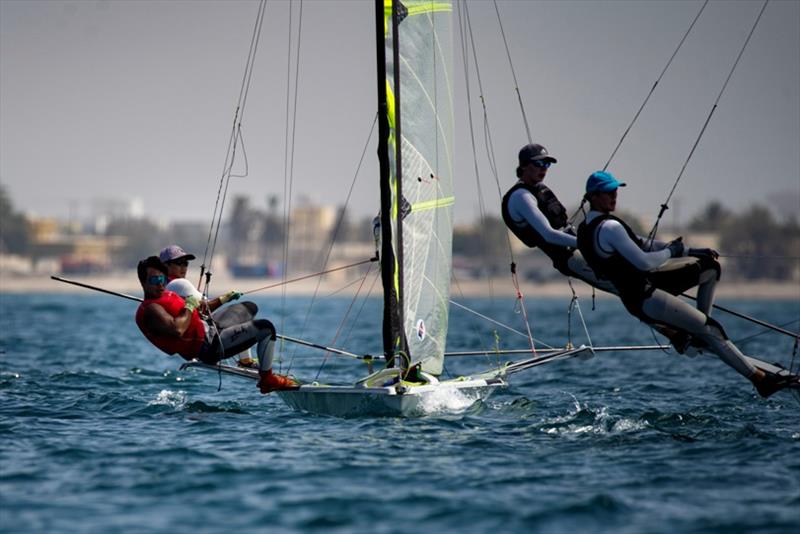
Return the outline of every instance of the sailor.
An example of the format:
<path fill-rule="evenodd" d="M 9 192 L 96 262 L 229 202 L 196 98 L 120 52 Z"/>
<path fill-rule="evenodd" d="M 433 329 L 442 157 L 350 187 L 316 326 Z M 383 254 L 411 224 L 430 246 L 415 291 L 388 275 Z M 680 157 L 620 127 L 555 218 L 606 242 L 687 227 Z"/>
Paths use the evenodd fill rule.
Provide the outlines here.
<path fill-rule="evenodd" d="M 254 319 L 257 308 L 255 304 L 246 307 L 240 306 L 230 306 L 219 310 L 221 306 L 229 302 L 237 300 L 242 296 L 241 292 L 234 290 L 208 301 L 186 277 L 190 259 L 194 260 L 196 256 L 187 252 L 178 245 L 171 245 L 160 250 L 159 257 L 167 268 L 167 278 L 168 282 L 165 289 L 174 292 L 184 298 L 191 295 L 199 299 L 201 303 L 200 310 L 207 313 L 213 312 L 212 316 L 217 324 L 233 321 L 237 323 Z M 251 349 L 248 349 L 237 358 L 237 364 L 242 367 L 258 368 L 258 360 L 252 356 Z M 250 307 L 256 308 L 254 312 L 250 313 Z"/>
<path fill-rule="evenodd" d="M 151 256 L 139 262 L 137 272 L 145 296 L 136 313 L 136 323 L 147 339 L 164 352 L 171 355 L 177 353 L 187 360 L 197 359 L 208 364 L 216 364 L 221 360 L 237 354 L 256 344 L 259 361 L 259 389 L 263 393 L 297 386 L 291 378 L 272 373 L 272 365 L 276 335 L 274 327 L 267 319 L 254 319 L 257 309 L 254 303 L 246 302 L 236 305 L 237 310 L 225 316 L 204 318 L 199 313 L 200 300 L 191 294 L 184 298 L 173 292 L 166 290 L 167 268 L 157 256 Z"/>
<path fill-rule="evenodd" d="M 502 216 L 505 223 L 518 239 L 531 248 L 538 247 L 550 258 L 555 268 L 565 276 L 578 278 L 601 290 L 616 293 L 615 288 L 607 281 L 597 277 L 577 250 L 577 243 L 574 229 L 568 222 L 567 212 L 554 193 L 543 182 L 551 165 L 557 163 L 557 159 L 549 154 L 546 148 L 539 144 L 528 144 L 520 150 L 518 156 L 519 164 L 516 170 L 518 182 L 507 191 L 502 200 Z"/>
<path fill-rule="evenodd" d="M 614 285 L 627 310 L 633 315 L 648 324 L 664 326 L 675 331 L 679 339 L 683 335 L 684 344 L 673 339 L 673 343 L 680 351 L 689 344 L 710 350 L 723 361 L 752 382 L 761 396 L 765 398 L 790 385 L 796 388 L 799 378 L 794 375 L 779 375 L 765 372 L 753 366 L 729 339 L 720 323 L 710 317 L 713 300 L 713 288 L 720 274 L 716 251 L 709 249 L 686 249 L 680 237 L 668 243 L 655 242 L 648 244 L 634 233 L 625 222 L 610 214 L 615 210 L 618 188 L 627 185 L 620 182 L 609 172 L 597 171 L 587 179 L 586 196 L 591 208 L 584 222 L 579 226 L 577 240 L 579 249 L 593 270 Z M 694 286 L 698 286 L 697 308 L 693 307 L 675 296 Z"/>
<path fill-rule="evenodd" d="M 165 289 L 175 292 L 184 297 L 190 294 L 202 299 L 202 295 L 190 281 L 186 277 L 190 259 L 191 260 L 197 259 L 195 255 L 188 253 L 181 247 L 177 245 L 170 245 L 161 250 L 159 254 L 159 258 L 167 268 L 167 277 L 168 283 Z M 214 299 L 210 299 L 206 304 L 210 311 L 214 311 L 222 305 L 228 302 L 238 300 L 243 293 L 233 290 Z"/>

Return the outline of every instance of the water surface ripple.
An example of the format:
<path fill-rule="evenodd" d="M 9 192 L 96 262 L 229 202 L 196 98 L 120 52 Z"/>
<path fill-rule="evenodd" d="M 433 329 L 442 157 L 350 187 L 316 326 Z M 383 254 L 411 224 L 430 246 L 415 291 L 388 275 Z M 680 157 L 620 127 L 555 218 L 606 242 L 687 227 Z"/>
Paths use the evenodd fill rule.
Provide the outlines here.
<path fill-rule="evenodd" d="M 221 377 L 198 371 L 178 372 L 180 360 L 162 355 L 145 341 L 133 323 L 134 304 L 102 295 L 0 295 L 0 522 L 5 532 L 176 532 L 404 532 L 408 529 L 453 532 L 720 532 L 796 533 L 800 519 L 800 404 L 787 393 L 761 400 L 747 383 L 716 359 L 661 353 L 616 353 L 544 366 L 515 376 L 510 387 L 483 402 L 455 411 L 414 419 L 373 418 L 339 419 L 292 412 L 276 396 L 260 396 L 250 381 Z M 347 300 L 333 299 L 318 306 L 305 333 L 291 330 L 302 324 L 309 299 L 295 299 L 280 313 L 278 300 L 255 300 L 287 334 L 330 344 Z M 600 301 L 596 312 L 584 312 L 595 344 L 653 343 L 652 332 L 629 317 L 616 301 Z M 554 299 L 529 303 L 536 336 L 556 345 L 567 339 L 566 301 Z M 458 350 L 496 343 L 492 328 L 454 309 L 448 348 Z M 379 300 L 367 305 L 365 324 L 353 329 L 346 348 L 362 353 L 378 353 Z M 800 316 L 800 302 L 724 302 L 778 324 Z M 788 363 L 792 340 L 765 334 L 742 345 L 748 353 Z M 290 348 L 280 364 L 299 376 L 313 378 L 321 367 L 321 354 Z M 348 381 L 364 370 L 350 360 L 328 359 L 319 376 L 328 382 Z M 474 298 L 468 305 L 519 328 L 512 303 Z M 447 371 L 451 376 L 477 371 L 492 364 L 481 357 L 448 360 Z M 735 340 L 759 331 L 757 327 L 720 315 Z M 498 342 L 505 347 L 525 347 L 525 341 L 498 330 Z"/>

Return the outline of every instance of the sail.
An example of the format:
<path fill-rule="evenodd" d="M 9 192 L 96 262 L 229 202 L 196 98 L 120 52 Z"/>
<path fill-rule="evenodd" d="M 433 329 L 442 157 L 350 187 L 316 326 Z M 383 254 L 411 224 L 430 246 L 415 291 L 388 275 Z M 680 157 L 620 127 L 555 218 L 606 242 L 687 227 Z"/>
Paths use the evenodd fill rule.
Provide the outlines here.
<path fill-rule="evenodd" d="M 394 262 L 394 278 L 389 291 L 396 295 L 398 308 L 395 319 L 402 327 L 395 340 L 395 353 L 403 356 L 402 367 L 421 363 L 421 370 L 437 375 L 442 372 L 447 330 L 452 247 L 452 219 L 454 199 L 452 177 L 453 98 L 452 93 L 452 7 L 449 1 L 395 1 L 396 19 L 392 20 L 392 0 L 385 0 L 385 69 L 389 130 L 388 138 L 390 213 L 392 258 L 382 258 Z"/>

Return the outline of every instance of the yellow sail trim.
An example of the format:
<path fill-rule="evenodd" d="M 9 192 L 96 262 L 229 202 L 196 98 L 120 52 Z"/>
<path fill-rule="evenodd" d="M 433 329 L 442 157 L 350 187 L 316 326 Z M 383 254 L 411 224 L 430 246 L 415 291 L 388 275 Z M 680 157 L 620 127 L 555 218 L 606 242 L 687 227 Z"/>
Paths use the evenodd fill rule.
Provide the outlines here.
<path fill-rule="evenodd" d="M 413 204 L 411 211 L 416 212 L 432 209 L 436 209 L 451 206 L 454 204 L 455 200 L 454 196 L 450 196 L 417 203 Z"/>
<path fill-rule="evenodd" d="M 452 12 L 452 6 L 451 2 L 445 1 L 411 0 L 406 0 L 401 3 L 406 7 L 409 16 L 412 16 L 440 12 Z M 385 0 L 385 13 L 386 17 L 391 17 L 392 7 L 392 0 Z"/>

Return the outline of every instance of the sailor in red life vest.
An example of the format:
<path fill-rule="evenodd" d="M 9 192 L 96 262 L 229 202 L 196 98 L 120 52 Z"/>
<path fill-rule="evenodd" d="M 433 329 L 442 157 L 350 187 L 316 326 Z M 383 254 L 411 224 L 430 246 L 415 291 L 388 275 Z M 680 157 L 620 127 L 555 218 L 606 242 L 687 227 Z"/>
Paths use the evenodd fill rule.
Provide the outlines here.
<path fill-rule="evenodd" d="M 262 393 L 295 387 L 297 383 L 289 377 L 272 373 L 271 369 L 276 338 L 274 326 L 267 319 L 252 319 L 257 309 L 253 303 L 246 302 L 236 305 L 247 309 L 247 314 L 231 313 L 227 320 L 218 322 L 213 319 L 203 320 L 198 311 L 200 300 L 193 296 L 182 297 L 165 289 L 167 269 L 157 256 L 152 256 L 138 262 L 137 273 L 144 292 L 144 300 L 136 311 L 136 322 L 141 331 L 150 342 L 167 354 L 179 354 L 187 360 L 198 359 L 204 363 L 213 364 L 239 353 L 256 344 L 259 361 L 259 388 Z M 234 319 L 251 318 L 238 322 Z M 249 309 L 248 304 L 256 310 Z"/>
<path fill-rule="evenodd" d="M 787 387 L 796 387 L 800 378 L 795 375 L 779 375 L 765 372 L 753 366 L 730 340 L 720 323 L 710 317 L 713 301 L 713 287 L 719 277 L 718 253 L 711 249 L 685 249 L 680 237 L 668 243 L 648 242 L 635 235 L 625 222 L 610 214 L 615 210 L 618 188 L 626 185 L 607 172 L 599 170 L 590 176 L 586 185 L 586 195 L 591 207 L 584 223 L 579 226 L 577 240 L 580 251 L 594 271 L 614 284 L 626 309 L 634 316 L 651 325 L 664 325 L 685 337 L 686 344 L 709 350 L 739 373 L 750 380 L 763 398 Z M 697 309 L 675 296 L 694 286 L 698 286 Z M 681 352 L 680 345 L 672 336 L 673 345 Z"/>
<path fill-rule="evenodd" d="M 232 322 L 239 323 L 254 319 L 258 309 L 254 303 L 248 303 L 244 306 L 239 305 L 218 309 L 228 302 L 237 300 L 243 295 L 239 291 L 233 290 L 213 299 L 204 300 L 203 294 L 186 278 L 190 260 L 196 259 L 195 255 L 188 253 L 181 247 L 177 245 L 170 245 L 160 251 L 159 257 L 167 269 L 167 281 L 166 290 L 176 293 L 185 299 L 188 295 L 192 295 L 201 301 L 200 309 L 204 312 L 213 312 L 212 317 L 218 326 Z M 250 348 L 238 355 L 238 365 L 243 367 L 258 368 L 258 362 L 251 352 Z"/>
<path fill-rule="evenodd" d="M 574 230 L 568 222 L 567 212 L 556 196 L 543 182 L 551 165 L 557 163 L 557 159 L 550 155 L 545 147 L 539 144 L 529 144 L 521 148 L 518 156 L 519 164 L 516 171 L 518 182 L 507 191 L 503 198 L 501 207 L 503 220 L 507 226 L 518 239 L 531 248 L 538 247 L 551 259 L 554 267 L 565 276 L 578 278 L 599 289 L 616 294 L 615 288 L 608 281 L 598 278 L 577 250 L 577 244 Z"/>

